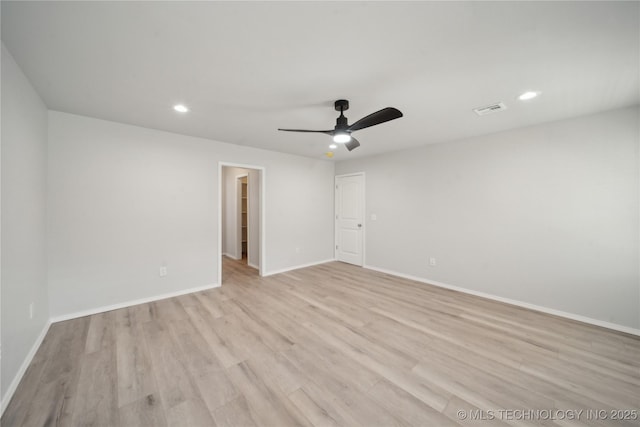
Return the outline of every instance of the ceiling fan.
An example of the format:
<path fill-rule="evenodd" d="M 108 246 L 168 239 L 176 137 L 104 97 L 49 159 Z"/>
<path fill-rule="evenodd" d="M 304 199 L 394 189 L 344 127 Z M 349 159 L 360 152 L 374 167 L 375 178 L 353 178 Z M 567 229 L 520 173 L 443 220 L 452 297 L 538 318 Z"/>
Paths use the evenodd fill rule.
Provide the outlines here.
<path fill-rule="evenodd" d="M 361 145 L 357 140 L 351 136 L 352 132 L 366 128 L 399 118 L 404 116 L 397 108 L 390 107 L 384 108 L 361 119 L 350 125 L 348 124 L 347 119 L 344 115 L 343 112 L 349 109 L 349 100 L 337 100 L 334 104 L 335 110 L 340 112 L 340 116 L 337 118 L 334 130 L 314 130 L 292 129 L 277 129 L 280 131 L 318 133 L 324 133 L 332 136 L 334 142 L 344 144 L 346 148 L 351 151 Z"/>

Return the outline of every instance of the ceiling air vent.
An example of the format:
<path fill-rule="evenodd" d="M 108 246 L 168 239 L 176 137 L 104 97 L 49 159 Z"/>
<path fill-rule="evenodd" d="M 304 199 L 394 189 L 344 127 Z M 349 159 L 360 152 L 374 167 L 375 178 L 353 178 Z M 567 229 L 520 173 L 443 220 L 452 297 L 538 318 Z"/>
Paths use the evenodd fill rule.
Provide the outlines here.
<path fill-rule="evenodd" d="M 483 107 L 477 108 L 473 110 L 477 115 L 482 116 L 500 111 L 504 110 L 507 108 L 505 104 L 501 102 L 497 103 L 496 103 Z"/>

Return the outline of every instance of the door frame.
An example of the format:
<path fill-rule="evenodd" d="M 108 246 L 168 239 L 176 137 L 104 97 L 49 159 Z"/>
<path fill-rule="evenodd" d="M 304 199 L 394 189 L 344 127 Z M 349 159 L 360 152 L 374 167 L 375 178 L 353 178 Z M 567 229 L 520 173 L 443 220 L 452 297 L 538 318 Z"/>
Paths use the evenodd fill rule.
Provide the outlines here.
<path fill-rule="evenodd" d="M 258 170 L 260 174 L 259 199 L 259 207 L 260 211 L 259 228 L 260 241 L 259 252 L 259 262 L 258 271 L 260 276 L 264 276 L 266 269 L 266 208 L 266 167 L 262 166 L 229 162 L 218 161 L 218 183 L 217 187 L 218 193 L 218 217 L 217 238 L 218 242 L 217 277 L 217 284 L 222 286 L 222 191 L 222 171 L 223 167 L 233 167 Z"/>
<path fill-rule="evenodd" d="M 367 227 L 366 214 L 366 175 L 364 171 L 358 172 L 336 175 L 335 174 L 334 181 L 334 259 L 338 260 L 338 251 L 336 247 L 338 240 L 338 224 L 337 211 L 338 207 L 335 201 L 336 192 L 338 183 L 338 179 L 351 176 L 362 176 L 362 184 L 361 205 L 363 210 L 362 213 L 362 225 L 363 223 L 362 232 L 362 263 L 361 267 L 366 266 L 366 231 Z"/>

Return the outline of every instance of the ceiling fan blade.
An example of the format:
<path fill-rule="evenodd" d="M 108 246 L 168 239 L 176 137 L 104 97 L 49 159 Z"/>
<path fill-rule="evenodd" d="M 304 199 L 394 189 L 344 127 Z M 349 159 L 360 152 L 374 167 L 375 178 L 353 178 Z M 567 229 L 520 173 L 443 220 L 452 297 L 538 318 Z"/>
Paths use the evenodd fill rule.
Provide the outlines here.
<path fill-rule="evenodd" d="M 333 135 L 334 130 L 313 130 L 293 129 L 283 129 L 279 128 L 278 130 L 281 131 L 296 132 L 315 133 L 322 133 L 330 135 Z"/>
<path fill-rule="evenodd" d="M 351 136 L 351 140 L 343 145 L 349 150 L 347 151 L 351 151 L 356 148 L 360 146 L 360 142 Z"/>
<path fill-rule="evenodd" d="M 376 125 L 392 120 L 399 118 L 403 116 L 402 112 L 392 107 L 388 107 L 373 113 L 357 121 L 350 126 L 347 130 L 350 131 L 355 131 Z"/>

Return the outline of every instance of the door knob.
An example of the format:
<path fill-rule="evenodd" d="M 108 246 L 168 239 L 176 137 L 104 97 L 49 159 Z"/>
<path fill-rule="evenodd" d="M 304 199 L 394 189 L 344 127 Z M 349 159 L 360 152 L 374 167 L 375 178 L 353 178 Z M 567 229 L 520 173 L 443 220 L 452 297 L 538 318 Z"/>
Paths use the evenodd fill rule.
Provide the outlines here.
<path fill-rule="evenodd" d="M 362 227 L 362 224 L 359 224 L 356 226 L 361 227 Z"/>

